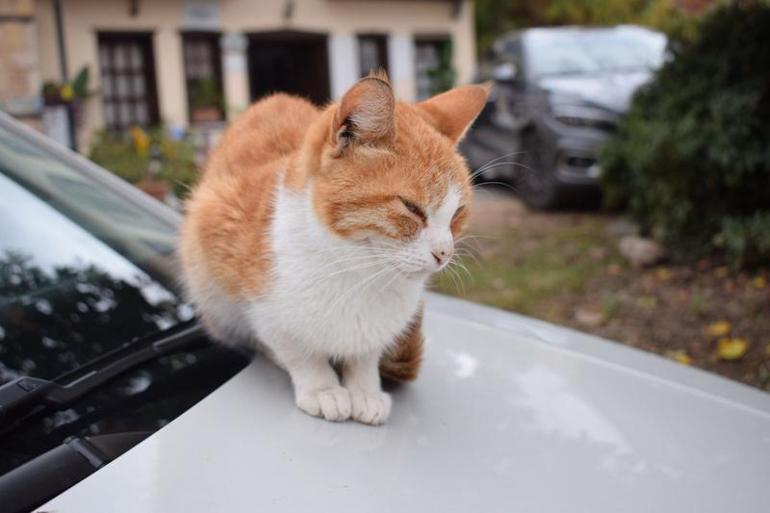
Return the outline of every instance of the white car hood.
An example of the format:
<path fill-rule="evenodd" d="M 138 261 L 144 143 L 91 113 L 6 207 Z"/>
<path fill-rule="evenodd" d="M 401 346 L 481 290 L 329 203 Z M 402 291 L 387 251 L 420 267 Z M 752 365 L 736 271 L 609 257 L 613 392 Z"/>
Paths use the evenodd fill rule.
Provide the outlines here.
<path fill-rule="evenodd" d="M 431 294 L 424 322 L 428 341 L 423 373 L 416 382 L 392 389 L 394 404 L 391 418 L 382 428 L 350 423 L 333 424 L 306 416 L 293 406 L 289 379 L 262 357 L 180 417 L 124 455 L 42 507 L 38 511 L 84 513 L 207 513 L 233 511 L 464 512 L 767 512 L 770 480 L 770 395 L 718 377 L 592 337 L 535 320 Z"/>

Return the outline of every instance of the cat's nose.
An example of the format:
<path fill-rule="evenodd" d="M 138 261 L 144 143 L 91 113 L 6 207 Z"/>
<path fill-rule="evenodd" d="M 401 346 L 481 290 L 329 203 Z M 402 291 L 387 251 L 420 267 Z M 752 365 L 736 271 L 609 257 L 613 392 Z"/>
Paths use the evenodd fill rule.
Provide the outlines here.
<path fill-rule="evenodd" d="M 452 255 L 453 251 L 453 246 L 448 244 L 444 244 L 433 248 L 431 253 L 434 258 L 436 262 L 439 266 L 443 265 Z"/>

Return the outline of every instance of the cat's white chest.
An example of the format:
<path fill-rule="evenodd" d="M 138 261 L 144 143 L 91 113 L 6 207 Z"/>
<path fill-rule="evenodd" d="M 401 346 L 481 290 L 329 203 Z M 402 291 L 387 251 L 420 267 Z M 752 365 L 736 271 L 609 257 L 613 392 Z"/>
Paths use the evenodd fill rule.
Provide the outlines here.
<path fill-rule="evenodd" d="M 282 339 L 291 344 L 300 344 L 308 350 L 342 358 L 380 351 L 394 342 L 417 311 L 424 287 L 424 280 L 405 277 L 381 256 L 369 254 L 359 246 L 334 236 L 318 222 L 312 210 L 309 196 L 278 188 L 271 234 L 274 259 L 270 292 L 264 297 L 251 303 L 249 312 L 258 335 L 264 339 Z"/>

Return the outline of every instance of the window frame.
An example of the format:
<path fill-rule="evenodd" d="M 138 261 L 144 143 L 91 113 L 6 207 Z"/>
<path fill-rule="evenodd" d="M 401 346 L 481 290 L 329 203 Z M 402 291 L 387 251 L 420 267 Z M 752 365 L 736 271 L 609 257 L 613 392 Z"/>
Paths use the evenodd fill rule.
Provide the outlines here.
<path fill-rule="evenodd" d="M 358 56 L 359 74 L 361 78 L 368 76 L 370 72 L 375 72 L 382 68 L 389 75 L 389 38 L 387 34 L 383 33 L 359 33 L 356 37 L 357 42 Z M 362 42 L 369 41 L 374 42 L 377 47 L 377 55 L 380 65 L 374 69 L 366 69 L 362 51 Z"/>
<path fill-rule="evenodd" d="M 193 97 L 191 84 L 196 78 L 190 76 L 189 64 L 187 58 L 185 45 L 189 42 L 194 41 L 204 41 L 210 45 L 212 58 L 211 66 L 213 71 L 213 77 L 221 96 L 222 105 L 219 108 L 220 114 L 219 119 L 212 122 L 222 122 L 226 120 L 226 98 L 225 94 L 221 42 L 222 33 L 217 31 L 186 30 L 181 32 L 181 47 L 187 110 L 189 124 L 206 123 L 203 121 L 195 121 L 193 118 L 193 107 L 192 103 Z"/>
<path fill-rule="evenodd" d="M 99 77 L 101 85 L 102 118 L 107 129 L 113 131 L 124 131 L 134 125 L 146 127 L 158 125 L 160 121 L 160 114 L 155 63 L 154 32 L 150 31 L 122 31 L 100 30 L 96 32 L 97 44 L 97 57 Z M 114 72 L 114 56 L 115 48 L 121 44 L 125 45 L 131 43 L 138 44 L 142 53 L 143 63 L 141 74 L 144 80 L 145 91 L 143 95 L 131 96 L 130 102 L 134 110 L 139 102 L 144 102 L 147 110 L 147 121 L 144 123 L 130 122 L 124 125 L 116 111 L 112 122 L 108 121 L 106 112 L 108 103 L 120 105 L 120 97 L 113 94 L 105 95 L 103 86 L 105 76 L 115 78 L 121 75 L 122 71 Z M 102 59 L 102 49 L 106 45 L 109 49 L 111 60 L 106 64 Z M 117 90 L 117 79 L 112 87 Z M 128 88 L 133 89 L 133 84 Z"/>
<path fill-rule="evenodd" d="M 413 38 L 414 61 L 415 77 L 415 95 L 418 100 L 424 100 L 437 93 L 430 93 L 426 95 L 421 95 L 420 86 L 419 81 L 420 81 L 418 65 L 418 47 L 421 45 L 433 45 L 438 46 L 446 44 L 454 45 L 454 40 L 451 33 L 436 33 L 432 34 L 416 34 Z M 452 50 L 452 57 L 450 63 L 450 69 L 452 69 L 452 64 L 454 61 L 454 50 Z"/>

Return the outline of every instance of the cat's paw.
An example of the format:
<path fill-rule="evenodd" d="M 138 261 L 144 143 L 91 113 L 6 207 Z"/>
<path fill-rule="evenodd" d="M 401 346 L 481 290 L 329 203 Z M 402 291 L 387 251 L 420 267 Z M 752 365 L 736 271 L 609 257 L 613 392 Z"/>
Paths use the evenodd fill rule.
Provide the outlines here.
<path fill-rule="evenodd" d="M 352 409 L 351 404 L 351 398 L 348 390 L 340 386 L 336 386 L 319 390 L 299 394 L 296 399 L 296 405 L 302 410 L 310 415 L 323 418 L 329 421 L 343 421 L 350 418 Z"/>
<path fill-rule="evenodd" d="M 352 418 L 359 422 L 372 425 L 378 425 L 384 423 L 389 416 L 391 409 L 391 398 L 389 394 L 380 391 L 374 392 L 365 392 L 359 389 L 350 389 L 350 396 L 352 404 Z"/>

